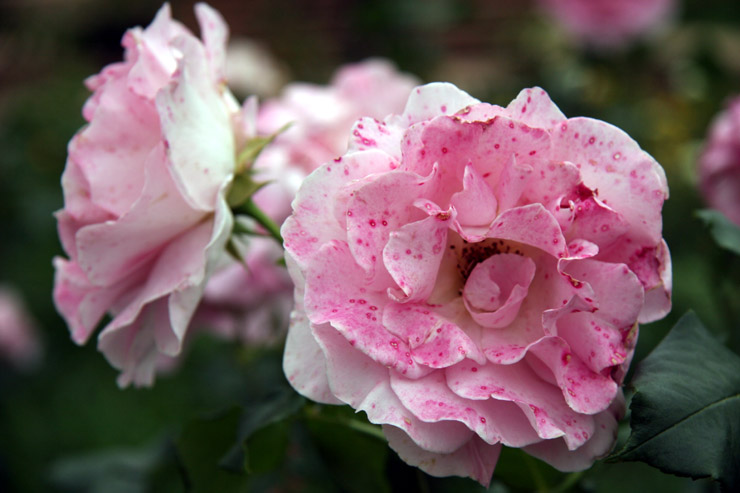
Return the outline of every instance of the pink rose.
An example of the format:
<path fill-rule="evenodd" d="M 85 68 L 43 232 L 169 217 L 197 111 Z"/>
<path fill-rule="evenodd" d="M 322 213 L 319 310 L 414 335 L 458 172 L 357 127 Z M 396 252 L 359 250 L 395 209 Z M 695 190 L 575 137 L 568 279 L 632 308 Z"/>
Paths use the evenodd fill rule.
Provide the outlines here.
<path fill-rule="evenodd" d="M 35 324 L 18 294 L 7 286 L 0 286 L 0 357 L 19 369 L 24 370 L 33 367 L 38 361 L 41 355 L 41 348 L 39 343 Z"/>
<path fill-rule="evenodd" d="M 717 116 L 711 127 L 705 147 L 700 157 L 698 171 L 701 191 L 706 201 L 711 207 L 719 210 L 740 227 L 740 97 L 736 97 L 728 103 L 727 109 Z"/>
<path fill-rule="evenodd" d="M 619 47 L 651 31 L 666 21 L 675 9 L 675 0 L 540 0 L 541 6 L 575 37 L 588 44 L 603 47 Z"/>
<path fill-rule="evenodd" d="M 296 391 L 321 403 L 345 404 L 366 412 L 370 422 L 381 424 L 391 446 L 407 462 L 437 476 L 463 475 L 488 485 L 502 445 L 521 448 L 564 471 L 584 469 L 612 448 L 623 407 L 620 385 L 632 356 L 640 322 L 656 320 L 670 311 L 670 256 L 661 236 L 661 207 L 668 194 L 664 170 L 624 132 L 599 120 L 565 117 L 540 88 L 526 89 L 507 108 L 481 103 L 450 84 L 435 83 L 414 89 L 403 113 L 380 122 L 366 117 L 356 123 L 349 152 L 311 173 L 302 186 L 282 230 L 288 266 L 296 285 L 296 300 L 284 356 L 284 371 Z"/>
<path fill-rule="evenodd" d="M 57 213 L 60 238 L 70 260 L 56 258 L 55 304 L 69 325 L 74 342 L 85 343 L 106 312 L 112 319 L 99 335 L 99 347 L 114 367 L 120 369 L 119 385 L 151 385 L 159 353 L 170 357 L 179 353 L 186 329 L 216 259 L 221 256 L 232 227 L 233 217 L 224 197 L 235 171 L 235 157 L 248 122 L 243 121 L 234 98 L 225 87 L 223 74 L 227 28 L 219 14 L 203 3 L 194 8 L 202 30 L 203 42 L 171 18 L 169 6 L 165 4 L 149 27 L 130 29 L 123 38 L 125 61 L 110 65 L 86 81 L 93 93 L 82 111 L 88 123 L 70 142 L 67 165 L 62 180 L 66 207 Z"/>

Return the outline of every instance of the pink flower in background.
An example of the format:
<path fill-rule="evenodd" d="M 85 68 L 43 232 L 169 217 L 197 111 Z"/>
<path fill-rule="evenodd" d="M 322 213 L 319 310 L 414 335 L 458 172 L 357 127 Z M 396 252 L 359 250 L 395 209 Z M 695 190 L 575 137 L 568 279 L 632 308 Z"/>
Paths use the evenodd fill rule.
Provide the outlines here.
<path fill-rule="evenodd" d="M 304 181 L 283 228 L 288 266 L 296 285 L 296 302 L 283 358 L 288 381 L 302 394 L 321 403 L 345 404 L 366 412 L 371 422 L 381 424 L 392 448 L 407 462 L 437 476 L 463 475 L 488 485 L 502 445 L 520 448 L 564 471 L 582 470 L 613 447 L 619 418 L 624 412 L 620 385 L 632 357 L 639 324 L 661 318 L 670 310 L 670 257 L 662 236 L 661 208 L 668 193 L 664 170 L 624 132 L 603 122 L 586 118 L 566 119 L 541 88 L 526 89 L 506 108 L 481 103 L 452 85 L 436 83 L 414 89 L 403 113 L 380 121 L 365 117 L 355 124 L 349 152 L 319 168 Z"/>
<path fill-rule="evenodd" d="M 261 206 L 272 207 L 275 214 L 282 215 L 281 220 L 290 213 L 289 205 L 304 177 L 321 165 L 346 152 L 352 126 L 357 119 L 364 116 L 380 119 L 391 113 L 401 113 L 410 92 L 419 82 L 413 77 L 398 72 L 390 62 L 380 59 L 372 59 L 363 62 L 347 65 L 337 71 L 330 84 L 326 86 L 304 83 L 293 83 L 286 86 L 279 98 L 266 101 L 260 108 L 257 127 L 260 134 L 271 134 L 290 124 L 289 128 L 280 134 L 271 146 L 264 150 L 255 164 L 258 178 L 275 181 L 275 185 L 269 185 L 257 194 L 256 200 Z M 275 209 L 278 204 L 283 204 L 282 208 Z"/>
<path fill-rule="evenodd" d="M 25 370 L 37 363 L 41 355 L 41 348 L 39 342 L 35 323 L 31 317 L 18 294 L 7 286 L 0 286 L 0 359 L 4 359 L 18 369 Z"/>
<path fill-rule="evenodd" d="M 590 45 L 605 47 L 618 47 L 650 32 L 665 22 L 675 10 L 675 0 L 540 0 L 541 6 L 575 37 Z"/>
<path fill-rule="evenodd" d="M 106 312 L 112 318 L 99 337 L 99 348 L 120 372 L 119 384 L 151 385 L 158 355 L 178 355 L 189 322 L 204 289 L 204 285 L 231 232 L 233 218 L 224 196 L 234 174 L 236 152 L 249 122 L 243 121 L 238 106 L 225 86 L 223 77 L 227 28 L 219 14 L 204 4 L 197 4 L 196 13 L 202 32 L 203 42 L 171 18 L 169 5 L 162 6 L 149 28 L 131 28 L 124 37 L 125 61 L 106 66 L 101 73 L 86 80 L 93 93 L 82 111 L 88 123 L 70 142 L 68 159 L 62 181 L 66 205 L 57 214 L 60 239 L 70 259 L 56 258 L 55 305 L 68 323 L 75 343 L 85 343 Z"/>
<path fill-rule="evenodd" d="M 284 337 L 288 324 L 289 314 L 292 308 L 293 284 L 284 266 L 277 264 L 284 254 L 273 238 L 248 238 L 248 244 L 243 246 L 244 264 L 235 262 L 230 266 L 215 273 L 207 283 L 202 302 L 195 315 L 192 325 L 204 328 L 225 338 L 238 339 L 249 344 L 272 343 Z"/>
<path fill-rule="evenodd" d="M 376 59 L 342 67 L 328 86 L 299 83 L 290 84 L 279 99 L 268 100 L 259 110 L 258 131 L 263 136 L 279 131 L 285 124 L 292 124 L 285 132 L 279 134 L 273 143 L 262 151 L 253 168 L 258 181 L 271 182 L 255 194 L 254 201 L 264 212 L 279 224 L 289 215 L 291 203 L 299 186 L 307 174 L 346 151 L 354 121 L 363 116 L 382 118 L 389 113 L 401 113 L 410 92 L 417 82 L 413 77 L 399 73 L 390 62 Z M 284 268 L 275 262 L 284 255 L 282 249 L 272 241 L 252 237 L 244 249 L 247 267 L 236 262 L 214 276 L 208 284 L 193 323 L 226 336 L 237 337 L 252 343 L 269 341 L 286 333 L 293 296 L 293 284 Z"/>
<path fill-rule="evenodd" d="M 703 151 L 700 157 L 698 171 L 700 183 L 700 189 L 705 199 L 710 206 L 720 211 L 736 224 L 740 226 L 740 96 L 730 101 L 725 111 L 719 114 L 712 125 Z"/>

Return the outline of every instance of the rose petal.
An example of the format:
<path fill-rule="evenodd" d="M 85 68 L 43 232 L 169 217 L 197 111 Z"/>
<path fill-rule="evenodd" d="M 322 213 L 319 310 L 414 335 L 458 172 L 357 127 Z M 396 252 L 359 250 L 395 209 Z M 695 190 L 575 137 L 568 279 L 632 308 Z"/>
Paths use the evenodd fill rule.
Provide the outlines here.
<path fill-rule="evenodd" d="M 574 411 L 585 414 L 595 414 L 602 411 L 608 407 L 618 391 L 618 387 L 612 379 L 591 371 L 572 351 L 566 342 L 561 337 L 545 337 L 533 344 L 530 349 L 529 354 L 536 356 L 552 373 L 568 404 Z M 535 369 L 542 378 L 544 368 L 535 365 Z M 529 358 L 530 364 L 534 364 Z"/>
<path fill-rule="evenodd" d="M 447 384 L 452 391 L 463 398 L 475 400 L 483 400 L 491 398 L 517 403 L 538 435 L 545 440 L 563 436 L 570 450 L 577 448 L 584 443 L 594 430 L 593 418 L 573 411 L 566 403 L 559 388 L 542 380 L 533 372 L 525 361 L 510 365 L 499 365 L 493 364 L 479 365 L 471 361 L 465 361 L 446 370 Z"/>
<path fill-rule="evenodd" d="M 297 392 L 317 402 L 329 404 L 338 404 L 342 402 L 330 391 L 326 367 L 326 358 L 311 331 L 310 321 L 300 309 L 299 300 L 295 309 L 291 314 L 290 329 L 287 336 L 283 360 L 283 370 L 289 382 Z"/>
<path fill-rule="evenodd" d="M 421 367 L 405 354 L 410 350 L 406 343 L 387 331 L 382 323 L 382 313 L 387 300 L 387 295 L 366 290 L 363 283 L 365 274 L 353 261 L 346 243 L 330 242 L 322 247 L 312 260 L 306 275 L 305 309 L 311 322 L 316 325 L 328 322 L 359 350 L 382 365 L 414 378 L 427 373 L 428 369 Z M 354 279 L 354 285 L 350 287 L 346 284 L 349 279 Z"/>
<path fill-rule="evenodd" d="M 501 444 L 489 445 L 479 439 L 473 438 L 453 453 L 443 454 L 428 451 L 418 446 L 401 430 L 392 426 L 384 426 L 383 430 L 389 442 L 389 446 L 407 463 L 418 467 L 433 476 L 441 477 L 453 475 L 473 478 L 487 488 L 489 484 L 501 450 Z"/>
<path fill-rule="evenodd" d="M 384 265 L 401 291 L 389 287 L 389 295 L 399 301 L 422 301 L 426 299 L 433 289 L 438 269 L 445 247 L 450 222 L 452 217 L 452 213 L 440 212 L 422 220 L 407 224 L 400 229 L 391 233 L 383 252 Z"/>
<path fill-rule="evenodd" d="M 569 161 L 578 166 L 585 184 L 589 189 L 597 191 L 598 198 L 622 216 L 629 225 L 636 241 L 657 244 L 660 240 L 662 223 L 660 210 L 668 195 L 665 173 L 655 160 L 638 146 L 636 142 L 621 130 L 601 121 L 584 118 L 575 118 L 567 121 L 567 125 L 553 132 L 553 158 L 557 161 Z"/>
<path fill-rule="evenodd" d="M 463 190 L 454 194 L 449 202 L 457 210 L 457 220 L 461 225 L 470 226 L 483 226 L 488 227 L 495 217 L 497 212 L 497 203 L 496 198 L 491 189 L 474 167 L 469 163 L 465 168 L 463 183 Z"/>
<path fill-rule="evenodd" d="M 285 221 L 281 229 L 281 233 L 284 239 L 284 246 L 300 267 L 304 268 L 310 258 L 322 244 L 335 239 L 346 240 L 346 231 L 336 220 L 333 201 L 343 186 L 353 180 L 362 178 L 377 171 L 394 169 L 396 165 L 391 157 L 381 151 L 367 151 L 344 156 L 339 161 L 326 164 L 306 178 L 293 203 L 294 214 Z"/>
<path fill-rule="evenodd" d="M 399 117 L 405 126 L 410 126 L 415 123 L 436 117 L 441 114 L 451 115 L 462 109 L 479 101 L 451 84 L 438 82 L 418 87 L 411 92 L 403 114 Z"/>
<path fill-rule="evenodd" d="M 550 129 L 554 128 L 559 124 L 565 121 L 566 118 L 544 90 L 538 87 L 523 89 L 513 101 L 507 106 L 506 111 L 511 118 L 521 121 L 529 126 Z"/>
<path fill-rule="evenodd" d="M 463 299 L 474 320 L 485 328 L 501 328 L 511 323 L 516 316 L 521 305 L 527 294 L 527 290 L 534 277 L 536 268 L 534 262 L 529 258 L 513 254 L 499 254 L 490 257 L 475 267 L 468 277 L 463 293 Z"/>
<path fill-rule="evenodd" d="M 565 443 L 562 439 L 547 440 L 522 448 L 528 453 L 546 462 L 561 471 L 570 472 L 588 469 L 593 464 L 594 460 L 604 456 L 613 448 L 617 435 L 618 419 L 624 413 L 614 410 L 623 404 L 623 398 L 620 392 L 616 398 L 613 408 L 594 415 L 595 432 L 585 444 L 573 451 L 569 450 Z"/>
<path fill-rule="evenodd" d="M 168 88 L 158 93 L 156 101 L 172 175 L 182 195 L 193 208 L 205 211 L 213 211 L 217 195 L 224 183 L 230 181 L 235 168 L 235 158 L 236 152 L 230 114 L 219 92 L 210 82 L 209 71 L 203 46 L 195 38 L 181 37 L 176 40 L 183 55 L 178 67 L 179 75 Z"/>

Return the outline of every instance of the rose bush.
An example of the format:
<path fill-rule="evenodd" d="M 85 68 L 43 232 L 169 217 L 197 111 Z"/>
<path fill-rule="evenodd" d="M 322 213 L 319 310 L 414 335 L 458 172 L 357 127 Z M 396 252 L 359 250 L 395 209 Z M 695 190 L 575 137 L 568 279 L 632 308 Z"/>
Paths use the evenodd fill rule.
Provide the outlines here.
<path fill-rule="evenodd" d="M 736 224 L 740 226 L 740 97 L 736 97 L 729 102 L 725 111 L 718 115 L 712 125 L 703 151 L 700 157 L 698 171 L 701 191 L 705 199 L 710 206 L 720 211 Z"/>
<path fill-rule="evenodd" d="M 296 301 L 284 355 L 285 375 L 298 392 L 320 403 L 348 404 L 382 426 L 392 448 L 407 462 L 437 476 L 463 475 L 488 485 L 502 445 L 520 448 L 564 471 L 584 469 L 612 448 L 623 407 L 620 385 L 633 353 L 639 323 L 659 319 L 670 310 L 671 277 L 669 252 L 662 238 L 661 207 L 668 194 L 665 175 L 660 165 L 619 128 L 589 118 L 566 118 L 540 88 L 524 90 L 507 108 L 481 103 L 452 85 L 437 83 L 414 89 L 403 112 L 380 121 L 365 117 L 355 124 L 349 152 L 323 165 L 304 181 L 282 230 L 288 266 L 296 285 Z"/>
<path fill-rule="evenodd" d="M 222 255 L 234 221 L 225 197 L 235 171 L 237 150 L 247 135 L 250 124 L 225 86 L 224 65 L 227 27 L 217 12 L 202 3 L 195 8 L 204 41 L 193 36 L 184 26 L 172 20 L 168 4 L 161 8 L 149 28 L 131 28 L 123 37 L 124 61 L 107 66 L 101 73 L 86 80 L 93 93 L 84 106 L 83 115 L 89 123 L 70 141 L 68 161 L 62 178 L 65 206 L 57 214 L 59 234 L 69 259 L 56 258 L 55 305 L 70 327 L 73 340 L 83 345 L 106 313 L 112 318 L 99 335 L 99 348 L 120 372 L 119 384 L 151 385 L 159 354 L 178 355 L 188 325 L 214 264 Z"/>
<path fill-rule="evenodd" d="M 595 46 L 614 48 L 624 45 L 649 32 L 665 22 L 675 9 L 675 0 L 540 0 L 540 4 L 547 13 L 556 19 L 571 34 L 582 42 Z"/>

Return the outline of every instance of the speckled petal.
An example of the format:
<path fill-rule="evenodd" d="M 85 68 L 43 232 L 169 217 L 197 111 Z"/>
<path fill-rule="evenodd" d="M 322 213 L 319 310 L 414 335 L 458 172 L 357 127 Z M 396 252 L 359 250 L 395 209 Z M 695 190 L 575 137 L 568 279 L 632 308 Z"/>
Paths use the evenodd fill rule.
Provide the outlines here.
<path fill-rule="evenodd" d="M 566 243 L 558 223 L 548 211 L 540 204 L 535 203 L 508 210 L 498 216 L 492 225 L 487 237 L 515 241 L 536 247 L 548 253 L 556 258 L 560 258 L 566 256 Z"/>
<path fill-rule="evenodd" d="M 538 87 L 534 87 L 522 90 L 514 100 L 507 106 L 506 111 L 511 118 L 516 119 L 530 126 L 547 129 L 552 129 L 566 120 L 566 118 L 559 109 L 552 101 L 546 91 Z"/>
<path fill-rule="evenodd" d="M 400 290 L 389 288 L 391 296 L 397 300 L 412 301 L 426 300 L 433 288 L 444 249 L 452 214 L 445 212 L 441 212 L 421 220 L 405 225 L 400 229 L 392 233 L 383 251 L 383 259 L 385 266 Z"/>
<path fill-rule="evenodd" d="M 462 109 L 479 101 L 453 85 L 448 83 L 432 83 L 417 88 L 412 91 L 403 113 L 399 118 L 404 126 L 410 126 L 415 123 L 435 117 L 441 114 L 451 115 Z"/>
<path fill-rule="evenodd" d="M 593 434 L 594 428 L 593 418 L 573 411 L 566 403 L 559 388 L 541 379 L 532 371 L 527 362 L 523 361 L 512 365 L 497 365 L 493 364 L 479 365 L 472 361 L 465 361 L 446 370 L 446 377 L 449 388 L 458 395 L 466 399 L 479 400 L 494 399 L 514 402 L 519 406 L 529 421 L 529 425 L 537 432 L 538 436 L 544 439 L 563 437 L 571 450 L 580 446 Z"/>
<path fill-rule="evenodd" d="M 211 81 L 215 88 L 220 84 L 226 84 L 226 79 L 225 73 L 226 67 L 226 47 L 228 40 L 229 32 L 228 27 L 222 16 L 214 9 L 204 3 L 197 3 L 195 6 L 195 12 L 200 28 L 206 55 L 212 76 Z"/>
<path fill-rule="evenodd" d="M 392 426 L 384 426 L 384 432 L 389 441 L 389 446 L 407 463 L 418 467 L 430 475 L 441 477 L 454 475 L 458 476 L 469 477 L 488 487 L 501 450 L 501 444 L 490 445 L 479 439 L 474 438 L 455 451 L 447 454 L 433 453 L 418 446 L 401 430 Z"/>
<path fill-rule="evenodd" d="M 368 290 L 363 283 L 366 275 L 353 261 L 346 243 L 331 242 L 324 245 L 314 257 L 306 274 L 305 310 L 313 324 L 331 323 L 351 344 L 378 363 L 413 378 L 428 372 L 428 369 L 421 367 L 410 358 L 403 355 L 409 351 L 408 344 L 387 331 L 382 323 L 382 312 L 388 300 L 387 295 Z"/>
<path fill-rule="evenodd" d="M 509 446 L 520 447 L 540 440 L 520 408 L 511 402 L 492 399 L 484 400 L 467 400 L 452 392 L 448 386 L 443 372 L 435 372 L 423 378 L 412 380 L 396 375 L 391 375 L 391 387 L 406 408 L 422 421 L 433 422 L 452 420 L 462 422 L 489 444 L 502 443 Z"/>
<path fill-rule="evenodd" d="M 653 158 L 640 148 L 635 141 L 618 128 L 601 121 L 584 118 L 574 118 L 553 132 L 553 159 L 572 162 L 579 167 L 584 183 L 589 189 L 597 191 L 598 198 L 621 215 L 630 226 L 631 232 L 638 241 L 656 245 L 661 239 L 662 221 L 660 211 L 669 194 L 664 171 Z"/>
<path fill-rule="evenodd" d="M 352 189 L 351 196 L 346 207 L 347 239 L 352 254 L 358 264 L 369 273 L 374 273 L 377 261 L 382 258 L 384 248 L 393 232 L 407 224 L 422 219 L 425 215 L 412 204 L 428 187 L 428 180 L 413 173 L 397 172 L 382 175 L 373 180 Z"/>
<path fill-rule="evenodd" d="M 328 163 L 315 171 L 305 179 L 293 203 L 294 214 L 285 221 L 281 229 L 285 248 L 301 268 L 305 268 L 308 261 L 324 243 L 333 240 L 346 240 L 346 231 L 336 219 L 333 202 L 344 185 L 373 173 L 393 170 L 397 165 L 389 155 L 379 151 L 366 151 L 347 155 L 335 162 Z"/>
<path fill-rule="evenodd" d="M 531 346 L 530 352 L 538 358 L 552 373 L 568 404 L 574 411 L 585 414 L 594 414 L 602 411 L 608 407 L 614 398 L 618 390 L 617 384 L 609 377 L 591 371 L 572 351 L 566 342 L 561 337 L 546 337 Z M 536 367 L 541 377 L 545 376 L 540 369 Z"/>
<path fill-rule="evenodd" d="M 594 415 L 595 432 L 585 444 L 574 450 L 569 450 L 563 439 L 557 439 L 544 441 L 522 448 L 528 453 L 546 462 L 561 471 L 570 472 L 585 470 L 592 466 L 595 460 L 606 455 L 613 447 L 617 437 L 618 419 L 623 413 L 610 409 Z M 615 398 L 614 409 L 622 405 L 624 400 L 621 393 Z"/>

